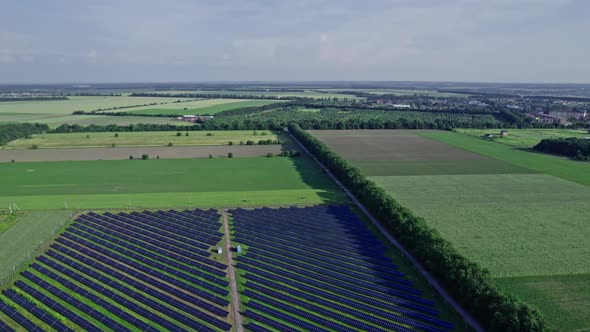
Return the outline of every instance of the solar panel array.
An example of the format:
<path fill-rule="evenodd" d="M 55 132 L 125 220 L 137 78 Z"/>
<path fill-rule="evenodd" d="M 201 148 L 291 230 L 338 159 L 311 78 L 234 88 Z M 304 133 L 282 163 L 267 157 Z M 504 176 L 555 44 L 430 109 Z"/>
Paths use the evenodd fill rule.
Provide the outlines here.
<path fill-rule="evenodd" d="M 248 322 L 245 327 L 252 331 L 446 331 L 454 329 L 454 325 L 438 318 L 439 313 L 432 301 L 423 297 L 421 292 L 385 255 L 386 248 L 368 229 L 347 206 L 318 206 L 305 208 L 256 209 L 252 210 L 238 209 L 232 210 L 234 235 L 233 240 L 248 247 L 246 254 L 237 258 L 237 267 L 246 273 L 244 277 L 246 281 L 243 293 L 248 299 L 244 313 Z"/>
<path fill-rule="evenodd" d="M 11 326 L 18 326 L 28 331 L 42 331 L 49 329 L 60 331 L 84 330 L 91 331 L 115 330 L 119 331 L 228 331 L 232 326 L 228 323 L 229 289 L 226 265 L 211 258 L 211 249 L 223 238 L 221 216 L 216 210 L 198 210 L 118 213 L 91 213 L 80 215 L 70 227 L 51 245 L 46 253 L 21 274 L 21 278 L 0 296 L 0 312 L 10 318 L 11 322 L 0 322 L 0 331 L 12 331 Z"/>

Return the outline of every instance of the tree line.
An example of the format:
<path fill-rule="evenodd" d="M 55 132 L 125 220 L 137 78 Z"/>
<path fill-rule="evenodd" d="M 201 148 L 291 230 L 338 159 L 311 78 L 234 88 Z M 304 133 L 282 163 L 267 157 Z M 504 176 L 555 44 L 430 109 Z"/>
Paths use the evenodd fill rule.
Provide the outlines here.
<path fill-rule="evenodd" d="M 5 96 L 0 96 L 0 102 L 21 101 L 41 101 L 62 100 L 68 100 L 69 98 L 65 96 L 17 96 L 13 97 Z"/>
<path fill-rule="evenodd" d="M 489 272 L 460 254 L 457 250 L 422 218 L 417 217 L 409 210 L 402 206 L 380 187 L 363 176 L 358 168 L 351 166 L 348 162 L 332 151 L 324 144 L 297 125 L 289 125 L 290 132 L 316 156 L 366 207 L 371 213 L 383 223 L 390 233 L 406 247 L 424 266 L 433 276 L 439 280 L 456 300 L 489 331 L 545 331 L 551 328 L 537 310 L 513 296 L 502 292 L 493 282 Z"/>
<path fill-rule="evenodd" d="M 45 124 L 16 123 L 18 124 L 0 124 L 0 145 L 4 145 L 9 142 L 17 139 L 24 138 L 30 138 L 34 134 L 39 134 L 47 131 L 50 128 Z"/>
<path fill-rule="evenodd" d="M 571 157 L 580 160 L 590 160 L 590 139 L 578 138 L 573 137 L 569 138 L 543 139 L 533 148 L 539 151 Z"/>
<path fill-rule="evenodd" d="M 293 98 L 289 97 L 277 96 L 263 95 L 241 94 L 236 93 L 236 94 L 209 93 L 180 93 L 170 94 L 154 93 L 145 92 L 141 93 L 133 93 L 128 96 L 135 97 L 159 97 L 182 98 L 193 98 L 216 99 L 257 99 L 280 100 L 289 100 Z"/>

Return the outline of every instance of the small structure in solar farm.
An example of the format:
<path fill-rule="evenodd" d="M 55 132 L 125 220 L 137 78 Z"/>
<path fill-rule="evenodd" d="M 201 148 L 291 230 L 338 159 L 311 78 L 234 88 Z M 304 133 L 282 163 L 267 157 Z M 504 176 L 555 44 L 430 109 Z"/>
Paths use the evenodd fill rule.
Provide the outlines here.
<path fill-rule="evenodd" d="M 220 245 L 217 249 L 217 253 L 220 254 L 224 253 L 223 252 L 223 250 L 221 246 Z"/>

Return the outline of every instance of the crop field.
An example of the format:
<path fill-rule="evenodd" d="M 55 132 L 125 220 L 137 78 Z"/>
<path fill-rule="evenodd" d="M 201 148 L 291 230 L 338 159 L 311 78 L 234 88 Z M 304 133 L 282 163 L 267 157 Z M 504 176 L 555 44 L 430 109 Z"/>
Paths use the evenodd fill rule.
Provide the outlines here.
<path fill-rule="evenodd" d="M 590 329 L 589 313 L 590 303 L 590 252 L 585 244 L 589 236 L 590 164 L 528 151 L 520 147 L 489 141 L 461 133 L 434 131 L 416 131 L 410 139 L 408 131 L 397 131 L 384 138 L 383 131 L 343 131 L 333 134 L 328 131 L 311 132 L 362 170 L 365 175 L 382 187 L 403 205 L 422 217 L 464 254 L 489 270 L 499 285 L 523 299 L 537 305 L 552 323 L 567 331 Z"/>
<path fill-rule="evenodd" d="M 237 256 L 237 266 L 240 274 L 242 302 L 246 328 L 253 331 L 334 331 L 394 331 L 431 330 L 444 331 L 453 329 L 455 325 L 440 315 L 441 304 L 424 295 L 423 290 L 416 288 L 413 280 L 399 270 L 398 265 L 385 255 L 386 248 L 346 206 L 318 206 L 310 208 L 284 208 L 278 209 L 232 210 L 234 236 L 232 241 L 247 246 L 246 254 Z M 338 259 L 325 259 L 336 254 Z M 276 248 L 286 248 L 278 253 Z"/>
<path fill-rule="evenodd" d="M 226 267 L 210 249 L 222 240 L 220 216 L 215 210 L 172 211 L 90 214 L 80 215 L 46 252 L 21 274 L 19 278 L 0 295 L 0 320 L 11 327 L 32 331 L 109 330 L 119 331 L 162 330 L 228 331 L 232 326 L 228 321 L 230 303 Z"/>
<path fill-rule="evenodd" d="M 248 157 L 264 157 L 271 153 L 278 155 L 283 151 L 288 150 L 289 145 L 245 145 L 231 146 L 227 145 L 223 146 L 197 146 L 163 147 L 128 147 L 106 148 L 78 148 L 56 149 L 0 149 L 0 163 L 15 162 L 69 161 L 126 160 L 131 156 L 135 159 L 141 159 L 144 154 L 148 155 L 150 159 L 175 159 L 198 158 L 227 158 L 228 153 L 233 153 L 233 158 Z"/>
<path fill-rule="evenodd" d="M 48 148 L 91 147 L 112 147 L 113 143 L 116 147 L 143 146 L 168 146 L 170 142 L 175 146 L 210 145 L 228 145 L 230 141 L 238 146 L 240 142 L 245 143 L 250 140 L 258 143 L 259 140 L 273 140 L 287 141 L 286 136 L 279 133 L 264 131 L 202 131 L 180 132 L 180 137 L 177 131 L 171 132 L 162 131 L 154 132 L 126 132 L 116 133 L 108 132 L 86 133 L 40 134 L 34 135 L 29 139 L 21 139 L 10 142 L 3 148 L 8 149 L 29 149 L 35 144 L 39 149 Z"/>
<path fill-rule="evenodd" d="M 178 103 L 172 103 L 161 106 L 152 106 L 144 108 L 130 109 L 128 112 L 136 114 L 157 115 L 185 115 L 189 114 L 194 115 L 213 115 L 223 111 L 247 107 L 262 106 L 275 103 L 279 103 L 282 101 L 264 100 L 251 100 L 229 99 L 207 99 L 190 102 Z"/>
<path fill-rule="evenodd" d="M 403 130 L 314 130 L 310 132 L 361 170 L 365 175 L 370 176 L 457 174 L 516 173 L 531 173 L 531 170 L 460 149 L 419 136 L 429 131 Z"/>
<path fill-rule="evenodd" d="M 531 148 L 544 139 L 557 138 L 580 137 L 578 138 L 590 137 L 590 135 L 587 130 L 557 129 L 507 129 L 510 135 L 503 137 L 500 136 L 500 129 L 495 130 L 471 129 L 457 129 L 458 132 L 466 134 L 470 136 L 481 137 L 487 134 L 495 134 L 496 136 L 494 142 L 500 143 L 519 148 Z"/>
<path fill-rule="evenodd" d="M 272 158 L 224 158 L 202 159 L 118 160 L 21 163 L 0 163 L 0 172 L 4 177 L 0 189 L 0 206 L 6 207 L 11 203 L 16 203 L 24 210 L 63 209 L 67 207 L 75 209 L 115 208 L 136 207 L 204 206 L 306 204 L 341 202 L 345 196 L 310 160 L 304 157 L 290 158 L 276 157 Z"/>
<path fill-rule="evenodd" d="M 141 105 L 155 103 L 162 103 L 167 104 L 176 101 L 169 98 L 161 97 L 139 97 L 117 96 L 94 96 L 90 97 L 68 97 L 71 99 L 65 100 L 39 101 L 28 101 L 6 102 L 0 103 L 0 114 L 7 113 L 16 114 L 14 113 L 23 114 L 29 113 L 38 114 L 70 114 L 75 111 L 89 111 L 117 107 L 125 107 L 137 105 Z"/>
<path fill-rule="evenodd" d="M 462 149 L 476 153 L 535 171 L 541 173 L 547 174 L 588 186 L 590 186 L 590 163 L 586 162 L 581 162 L 546 154 L 524 150 L 506 145 L 501 143 L 486 141 L 479 138 L 464 134 L 438 131 L 420 133 L 422 136 Z"/>

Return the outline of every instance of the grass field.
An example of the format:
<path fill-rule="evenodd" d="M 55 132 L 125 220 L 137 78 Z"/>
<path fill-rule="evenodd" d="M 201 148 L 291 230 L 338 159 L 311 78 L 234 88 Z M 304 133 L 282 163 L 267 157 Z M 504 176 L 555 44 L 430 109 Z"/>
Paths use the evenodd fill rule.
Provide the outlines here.
<path fill-rule="evenodd" d="M 231 140 L 237 146 L 241 141 L 245 143 L 249 140 L 257 142 L 260 140 L 276 140 L 287 141 L 286 136 L 267 131 L 193 131 L 189 132 L 187 137 L 185 132 L 181 132 L 181 136 L 177 136 L 178 132 L 122 132 L 117 134 L 110 132 L 84 133 L 44 134 L 33 135 L 31 139 L 21 139 L 10 142 L 3 148 L 8 149 L 30 149 L 32 145 L 36 145 L 40 148 L 95 147 L 112 147 L 112 143 L 119 147 L 128 146 L 167 146 L 170 142 L 175 146 L 208 145 L 228 145 Z"/>
<path fill-rule="evenodd" d="M 83 126 L 94 125 L 110 125 L 114 124 L 124 126 L 132 124 L 167 124 L 179 126 L 191 126 L 195 124 L 165 117 L 131 116 L 116 116 L 90 115 L 62 115 L 40 114 L 35 114 L 25 113 L 21 114 L 5 113 L 0 113 L 0 123 L 28 122 L 29 123 L 42 123 L 47 124 L 51 129 L 56 128 L 63 124 L 69 125 L 76 124 Z"/>
<path fill-rule="evenodd" d="M 10 163 L 0 164 L 0 171 L 6 179 L 0 189 L 0 206 L 6 206 L 14 201 L 22 209 L 62 209 L 68 200 L 70 208 L 122 208 L 130 205 L 160 207 L 198 205 L 202 206 L 276 204 L 307 204 L 342 201 L 345 197 L 307 158 L 292 158 L 277 158 L 196 159 L 87 161 L 32 163 Z"/>
<path fill-rule="evenodd" d="M 496 134 L 497 136 L 494 140 L 494 142 L 500 143 L 519 148 L 531 148 L 542 140 L 552 138 L 584 137 L 590 137 L 590 135 L 587 130 L 555 129 L 508 129 L 509 135 L 505 137 L 499 136 L 500 129 L 489 130 L 479 129 L 457 129 L 457 131 L 471 136 L 478 137 L 488 134 Z"/>
<path fill-rule="evenodd" d="M 263 100 L 251 100 L 229 99 L 208 99 L 191 102 L 179 103 L 174 103 L 143 108 L 135 109 L 129 109 L 129 113 L 152 115 L 185 115 L 189 114 L 194 115 L 213 115 L 223 111 L 246 107 L 264 106 L 265 105 L 282 102 L 281 101 Z"/>
<path fill-rule="evenodd" d="M 69 211 L 33 211 L 26 212 L 8 229 L 0 233 L 0 280 L 4 279 L 13 272 L 13 267 L 28 258 L 28 253 L 32 256 L 39 245 L 41 241 L 45 241 L 50 238 L 53 232 L 57 230 L 71 217 Z"/>
<path fill-rule="evenodd" d="M 438 131 L 424 132 L 420 135 L 463 149 L 503 161 L 538 172 L 555 176 L 584 185 L 590 186 L 590 163 L 586 162 L 581 162 L 559 157 L 535 152 L 531 152 L 509 146 L 501 143 L 486 141 L 479 138 L 464 134 Z"/>

